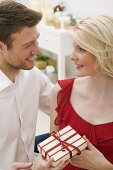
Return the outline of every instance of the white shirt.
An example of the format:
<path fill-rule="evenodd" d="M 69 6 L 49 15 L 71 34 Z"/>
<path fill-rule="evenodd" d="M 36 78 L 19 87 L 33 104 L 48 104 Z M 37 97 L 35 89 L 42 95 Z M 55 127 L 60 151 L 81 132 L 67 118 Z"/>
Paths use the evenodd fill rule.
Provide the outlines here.
<path fill-rule="evenodd" d="M 28 162 L 33 160 L 34 142 L 36 123 L 37 117 L 37 113 L 39 108 L 45 112 L 49 112 L 49 99 L 52 88 L 53 85 L 52 85 L 47 77 L 40 71 L 35 67 L 31 70 L 20 70 L 20 71 L 15 80 L 15 83 L 9 80 L 7 76 L 0 70 L 0 125 L 0 169 L 7 169 L 14 162 Z"/>

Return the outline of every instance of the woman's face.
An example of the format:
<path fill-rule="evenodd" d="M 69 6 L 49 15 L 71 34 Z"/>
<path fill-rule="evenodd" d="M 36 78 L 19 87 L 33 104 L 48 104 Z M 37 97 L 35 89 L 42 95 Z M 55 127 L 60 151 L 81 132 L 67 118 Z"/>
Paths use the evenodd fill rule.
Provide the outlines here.
<path fill-rule="evenodd" d="M 95 75 L 96 74 L 95 65 L 96 61 L 96 57 L 94 55 L 87 51 L 83 49 L 75 42 L 73 44 L 74 49 L 73 53 L 71 57 L 71 60 L 73 60 L 75 64 L 76 68 L 76 75 L 80 77 L 89 76 Z"/>

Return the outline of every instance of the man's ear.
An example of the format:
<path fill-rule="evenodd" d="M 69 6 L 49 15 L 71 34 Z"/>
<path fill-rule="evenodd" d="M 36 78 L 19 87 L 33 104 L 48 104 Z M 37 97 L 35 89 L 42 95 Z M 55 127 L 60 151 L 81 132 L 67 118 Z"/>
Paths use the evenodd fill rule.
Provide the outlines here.
<path fill-rule="evenodd" d="M 0 43 L 0 54 L 4 54 L 4 53 L 6 50 L 6 46 L 1 40 Z"/>

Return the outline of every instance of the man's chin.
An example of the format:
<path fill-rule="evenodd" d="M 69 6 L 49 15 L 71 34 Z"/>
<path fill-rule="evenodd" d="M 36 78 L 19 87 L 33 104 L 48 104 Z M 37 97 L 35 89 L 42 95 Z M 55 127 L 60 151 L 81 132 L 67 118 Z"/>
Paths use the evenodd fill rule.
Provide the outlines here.
<path fill-rule="evenodd" d="M 30 67 L 23 67 L 20 69 L 26 70 L 30 70 L 34 68 L 34 65 Z"/>

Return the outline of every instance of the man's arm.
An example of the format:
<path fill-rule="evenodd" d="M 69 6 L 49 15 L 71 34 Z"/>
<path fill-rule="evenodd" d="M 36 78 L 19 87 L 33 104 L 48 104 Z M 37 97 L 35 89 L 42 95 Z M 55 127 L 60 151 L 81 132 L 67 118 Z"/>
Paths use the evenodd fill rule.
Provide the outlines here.
<path fill-rule="evenodd" d="M 15 170 L 26 169 L 30 169 L 31 168 L 33 164 L 31 162 L 27 163 L 14 162 L 11 167 L 10 167 L 6 170 Z M 1 170 L 1 169 L 0 168 L 0 170 Z"/>

